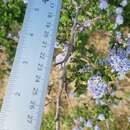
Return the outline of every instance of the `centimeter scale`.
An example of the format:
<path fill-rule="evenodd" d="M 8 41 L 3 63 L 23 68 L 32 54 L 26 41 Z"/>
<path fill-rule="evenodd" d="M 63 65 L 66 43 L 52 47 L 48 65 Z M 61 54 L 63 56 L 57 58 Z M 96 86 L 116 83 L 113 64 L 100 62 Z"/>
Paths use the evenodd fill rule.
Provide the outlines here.
<path fill-rule="evenodd" d="M 56 34 L 60 12 L 61 3 L 60 0 L 30 0 L 28 3 L 23 26 L 20 36 L 20 38 L 15 57 L 14 61 L 13 66 L 9 80 L 6 96 L 5 96 L 0 114 L 0 130 L 39 130 L 41 122 L 43 109 L 45 98 L 47 91 L 48 82 L 52 59 Z"/>

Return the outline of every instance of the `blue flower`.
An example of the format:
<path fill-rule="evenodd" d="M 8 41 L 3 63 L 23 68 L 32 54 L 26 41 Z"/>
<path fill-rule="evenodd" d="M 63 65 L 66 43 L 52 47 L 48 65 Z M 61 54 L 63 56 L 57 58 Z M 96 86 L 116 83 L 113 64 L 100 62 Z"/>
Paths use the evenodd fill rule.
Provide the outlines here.
<path fill-rule="evenodd" d="M 94 130 L 101 130 L 99 126 L 97 124 L 94 128 Z"/>
<path fill-rule="evenodd" d="M 122 33 L 118 31 L 116 33 L 116 37 L 121 37 L 122 35 Z"/>
<path fill-rule="evenodd" d="M 100 0 L 99 8 L 102 10 L 106 10 L 106 9 L 108 6 L 108 4 L 106 0 Z"/>
<path fill-rule="evenodd" d="M 124 20 L 123 16 L 120 14 L 119 13 L 116 17 L 116 24 L 119 25 L 123 24 Z"/>
<path fill-rule="evenodd" d="M 122 53 L 117 54 L 119 53 L 111 55 L 108 57 L 108 62 L 112 69 L 112 72 L 117 72 L 118 77 L 119 79 L 123 79 L 125 74 L 130 70 L 130 61 L 126 58 L 128 57 L 123 56 L 122 58 Z"/>
<path fill-rule="evenodd" d="M 124 7 L 128 4 L 128 0 L 124 0 L 119 4 Z"/>
<path fill-rule="evenodd" d="M 89 121 L 86 121 L 84 125 L 86 126 L 84 127 L 91 128 L 93 127 L 93 122 L 91 120 L 87 120 Z"/>
<path fill-rule="evenodd" d="M 118 7 L 117 9 L 116 7 L 116 14 L 122 14 L 123 10 L 123 8 L 122 7 Z"/>
<path fill-rule="evenodd" d="M 107 85 L 102 79 L 100 76 L 95 76 L 91 77 L 88 81 L 88 90 L 90 90 L 93 96 L 93 98 L 98 99 L 103 97 L 107 92 Z"/>

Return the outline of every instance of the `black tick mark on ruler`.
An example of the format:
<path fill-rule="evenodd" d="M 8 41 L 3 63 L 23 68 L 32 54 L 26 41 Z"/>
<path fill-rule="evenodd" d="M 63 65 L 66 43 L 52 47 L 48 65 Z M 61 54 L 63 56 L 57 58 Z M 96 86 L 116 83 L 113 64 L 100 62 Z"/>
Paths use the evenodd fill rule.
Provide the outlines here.
<path fill-rule="evenodd" d="M 32 33 L 30 33 L 30 36 L 34 36 L 34 34 Z"/>
<path fill-rule="evenodd" d="M 49 1 L 50 0 L 42 0 L 43 3 L 45 3 Z"/>
<path fill-rule="evenodd" d="M 34 8 L 34 11 L 39 11 L 39 8 Z"/>

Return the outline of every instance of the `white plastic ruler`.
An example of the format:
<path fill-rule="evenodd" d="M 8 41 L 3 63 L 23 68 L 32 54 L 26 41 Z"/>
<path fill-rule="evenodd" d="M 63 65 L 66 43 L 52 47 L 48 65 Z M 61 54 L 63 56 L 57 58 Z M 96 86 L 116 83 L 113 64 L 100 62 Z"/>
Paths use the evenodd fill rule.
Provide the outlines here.
<path fill-rule="evenodd" d="M 20 36 L 20 38 L 15 57 L 11 73 L 5 98 L 4 99 L 2 107 L 0 114 L 0 130 L 39 130 L 41 122 L 43 109 L 45 98 L 47 91 L 48 81 L 50 72 L 53 53 L 55 40 L 56 38 L 56 33 L 59 19 L 61 3 L 60 0 L 30 0 L 28 4 L 25 16 L 23 27 Z"/>

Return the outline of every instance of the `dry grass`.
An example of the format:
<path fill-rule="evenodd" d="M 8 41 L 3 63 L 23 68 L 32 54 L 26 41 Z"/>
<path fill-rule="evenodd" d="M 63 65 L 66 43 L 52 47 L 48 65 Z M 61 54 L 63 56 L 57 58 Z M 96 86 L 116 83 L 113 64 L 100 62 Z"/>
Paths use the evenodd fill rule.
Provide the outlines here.
<path fill-rule="evenodd" d="M 127 116 L 126 117 L 130 116 L 130 79 L 129 78 L 125 78 L 125 79 L 119 82 L 119 86 L 120 85 L 116 93 L 116 96 L 122 98 L 121 102 L 116 106 L 112 107 L 111 108 L 112 112 L 116 115 L 115 116 L 119 117 L 123 115 Z"/>
<path fill-rule="evenodd" d="M 110 38 L 110 37 L 108 34 L 107 36 L 105 32 L 93 32 L 90 37 L 88 41 L 90 46 L 92 46 L 96 49 L 97 53 L 103 55 L 107 55 L 108 53 Z"/>

